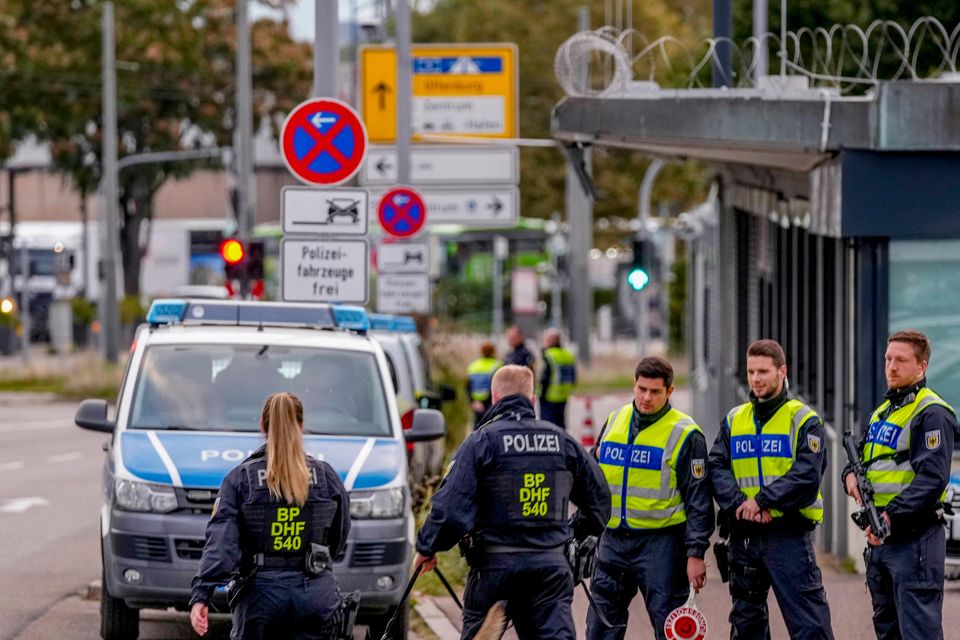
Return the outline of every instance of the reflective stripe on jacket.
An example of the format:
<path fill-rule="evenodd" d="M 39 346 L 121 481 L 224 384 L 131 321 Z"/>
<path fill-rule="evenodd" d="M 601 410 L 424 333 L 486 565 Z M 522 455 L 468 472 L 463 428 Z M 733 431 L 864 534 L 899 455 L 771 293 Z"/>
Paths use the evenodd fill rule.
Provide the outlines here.
<path fill-rule="evenodd" d="M 640 430 L 632 443 L 628 441 L 634 408 L 632 403 L 609 415 L 607 428 L 599 447 L 599 463 L 611 490 L 611 515 L 607 528 L 619 528 L 622 524 L 631 529 L 658 529 L 682 523 L 687 519 L 683 501 L 678 488 L 676 465 L 682 447 L 690 433 L 701 430 L 690 417 L 673 408 L 656 422 Z"/>

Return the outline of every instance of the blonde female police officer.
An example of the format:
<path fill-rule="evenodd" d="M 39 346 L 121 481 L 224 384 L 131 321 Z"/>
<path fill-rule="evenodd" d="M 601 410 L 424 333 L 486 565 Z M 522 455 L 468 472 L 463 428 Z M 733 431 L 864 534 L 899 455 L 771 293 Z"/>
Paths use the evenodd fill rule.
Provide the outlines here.
<path fill-rule="evenodd" d="M 344 550 L 350 526 L 348 495 L 337 473 L 329 465 L 305 454 L 302 441 L 303 405 L 294 395 L 281 392 L 269 397 L 263 409 L 260 425 L 267 442 L 225 476 L 208 527 L 198 575 L 193 579 L 190 620 L 195 631 L 202 636 L 208 631 L 208 605 L 215 587 L 239 575 L 247 579 L 232 601 L 233 640 L 272 638 L 315 640 L 334 638 L 333 618 L 339 602 L 337 582 L 327 565 Z"/>

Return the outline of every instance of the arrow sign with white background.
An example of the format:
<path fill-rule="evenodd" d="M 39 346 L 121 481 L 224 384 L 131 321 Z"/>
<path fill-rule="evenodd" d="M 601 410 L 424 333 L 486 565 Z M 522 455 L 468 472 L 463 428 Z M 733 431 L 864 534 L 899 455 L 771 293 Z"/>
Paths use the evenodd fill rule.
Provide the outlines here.
<path fill-rule="evenodd" d="M 516 147 L 455 146 L 421 145 L 411 148 L 411 182 L 416 185 L 483 184 L 517 184 L 519 179 L 519 153 Z M 359 177 L 362 184 L 375 185 L 394 185 L 397 180 L 397 156 L 396 147 L 382 147 L 371 147 Z"/>
<path fill-rule="evenodd" d="M 520 198 L 519 187 L 501 187 L 449 188 L 432 187 L 418 190 L 429 212 L 428 227 L 440 224 L 459 224 L 477 226 L 514 226 L 519 218 Z M 370 194 L 376 200 L 382 198 L 383 192 Z"/>

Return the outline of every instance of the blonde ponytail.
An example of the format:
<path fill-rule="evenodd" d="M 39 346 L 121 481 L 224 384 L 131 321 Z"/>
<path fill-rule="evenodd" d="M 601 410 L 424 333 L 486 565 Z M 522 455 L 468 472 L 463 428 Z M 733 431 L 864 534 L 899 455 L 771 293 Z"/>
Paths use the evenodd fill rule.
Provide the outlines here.
<path fill-rule="evenodd" d="M 280 392 L 269 397 L 263 407 L 262 420 L 267 439 L 266 445 L 267 459 L 267 483 L 272 496 L 289 504 L 304 506 L 308 495 L 310 474 L 307 464 L 302 441 L 303 407 L 299 399 L 290 393 Z"/>

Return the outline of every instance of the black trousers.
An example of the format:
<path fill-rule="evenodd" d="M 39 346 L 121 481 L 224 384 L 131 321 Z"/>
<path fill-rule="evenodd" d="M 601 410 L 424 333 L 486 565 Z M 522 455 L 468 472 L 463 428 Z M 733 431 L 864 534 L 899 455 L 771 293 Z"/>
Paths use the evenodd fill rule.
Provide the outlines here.
<path fill-rule="evenodd" d="M 544 564 L 518 557 L 522 554 L 501 554 L 518 556 L 507 561 L 470 570 L 464 594 L 463 626 L 461 638 L 465 640 L 474 637 L 491 607 L 499 601 L 506 600 L 506 612 L 521 640 L 575 640 L 575 629 L 572 616 L 573 578 L 569 567 L 561 557 L 559 562 Z"/>
<path fill-rule="evenodd" d="M 689 585 L 686 570 L 687 558 L 682 527 L 663 532 L 652 531 L 639 535 L 607 530 L 600 539 L 596 567 L 591 580 L 591 589 L 597 605 L 614 628 L 605 627 L 591 606 L 587 613 L 587 640 L 621 640 L 626 637 L 629 605 L 638 592 L 642 595 L 656 640 L 665 640 L 664 624 L 669 613 L 686 602 L 689 595 Z M 639 635 L 634 631 L 629 637 L 647 637 L 646 633 Z"/>
<path fill-rule="evenodd" d="M 232 611 L 233 627 L 230 636 L 231 640 L 269 640 L 281 638 L 293 640 L 333 640 L 332 618 L 339 602 L 339 593 L 337 583 L 332 573 L 328 572 L 316 577 L 308 576 L 300 571 L 262 571 L 257 573 L 238 598 Z"/>
<path fill-rule="evenodd" d="M 878 547 L 868 547 L 865 553 L 866 567 L 866 582 L 872 598 L 874 627 L 878 640 L 943 640 L 942 617 L 946 539 L 942 525 L 935 524 L 910 541 L 893 543 L 887 542 Z"/>
<path fill-rule="evenodd" d="M 768 533 L 753 534 L 750 538 L 730 536 L 730 588 L 733 604 L 729 620 L 731 624 L 731 638 L 738 640 L 770 640 L 770 635 L 767 599 L 771 586 L 779 605 L 792 640 L 833 640 L 830 613 L 809 532 L 791 533 L 775 530 Z"/>

